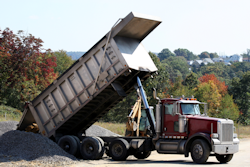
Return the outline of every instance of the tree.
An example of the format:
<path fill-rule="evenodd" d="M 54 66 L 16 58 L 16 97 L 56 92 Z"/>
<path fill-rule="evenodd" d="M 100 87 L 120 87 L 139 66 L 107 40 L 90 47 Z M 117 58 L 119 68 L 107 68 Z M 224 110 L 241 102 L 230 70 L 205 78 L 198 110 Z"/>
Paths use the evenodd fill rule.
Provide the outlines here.
<path fill-rule="evenodd" d="M 183 57 L 170 57 L 162 61 L 163 64 L 165 64 L 166 70 L 170 70 L 168 72 L 170 75 L 170 79 L 174 80 L 177 76 L 181 76 L 182 80 L 183 79 L 190 73 L 189 68 L 189 67 L 185 58 Z"/>
<path fill-rule="evenodd" d="M 228 85 L 227 87 L 225 84 L 225 82 L 222 82 L 218 80 L 214 74 L 210 74 L 209 76 L 209 74 L 205 74 L 205 75 L 199 78 L 199 81 L 202 83 L 212 81 L 214 83 L 218 90 L 221 95 L 224 96 L 227 92 Z"/>
<path fill-rule="evenodd" d="M 240 114 L 239 121 L 245 125 L 250 124 L 250 102 L 249 104 L 250 98 L 250 86 L 249 88 L 250 82 L 250 72 L 245 72 L 242 78 L 243 79 L 235 78 L 232 81 L 231 88 L 229 91 L 231 95 L 233 95 L 234 102 L 238 105 L 240 112 Z"/>
<path fill-rule="evenodd" d="M 3 31 L 0 30 L 0 61 L 1 65 L 0 72 L 2 74 L 0 92 L 1 102 L 16 108 L 22 109 L 22 103 L 25 101 L 31 101 L 35 97 L 51 83 L 57 76 L 54 72 L 53 66 L 54 67 L 56 66 L 55 57 L 51 54 L 50 50 L 45 50 L 41 49 L 43 41 L 40 39 L 35 37 L 30 34 L 26 36 L 24 35 L 23 31 L 19 31 L 17 35 L 12 32 L 8 27 Z"/>
<path fill-rule="evenodd" d="M 56 58 L 56 63 L 57 65 L 58 66 L 54 67 L 54 71 L 56 74 L 57 72 L 59 76 L 60 75 L 72 65 L 72 64 L 76 61 L 72 60 L 72 57 L 67 55 L 66 52 L 67 51 L 61 50 L 54 52 L 54 54 Z"/>
<path fill-rule="evenodd" d="M 212 80 L 207 81 L 209 82 L 201 82 L 195 89 L 195 97 L 200 101 L 209 103 L 208 104 L 208 112 L 209 116 L 216 117 L 218 116 L 221 99 L 222 97 L 217 87 Z"/>
<path fill-rule="evenodd" d="M 199 83 L 198 77 L 197 74 L 196 74 L 192 72 L 185 78 L 184 82 L 183 80 L 183 85 L 187 86 L 189 89 L 192 89 L 196 87 Z"/>
<path fill-rule="evenodd" d="M 239 113 L 238 107 L 234 104 L 232 96 L 229 95 L 227 89 L 227 85 L 226 87 L 225 82 L 222 82 L 217 79 L 214 74 L 210 74 L 210 75 L 207 74 L 199 78 L 200 84 L 195 88 L 196 94 L 197 99 L 207 102 L 209 107 L 208 112 L 210 116 L 224 118 L 229 118 L 235 121 L 238 119 Z"/>
<path fill-rule="evenodd" d="M 211 59 L 216 58 L 218 58 L 219 57 L 217 53 L 209 53 L 209 55 Z"/>
<path fill-rule="evenodd" d="M 180 48 L 175 50 L 174 51 L 175 55 L 178 56 L 183 56 L 183 57 L 187 59 L 185 60 L 193 60 L 197 58 L 197 56 L 193 54 L 193 53 L 186 49 L 182 49 Z"/>
<path fill-rule="evenodd" d="M 170 50 L 166 48 L 167 49 L 163 49 L 158 55 L 158 56 L 160 60 L 161 61 L 168 58 L 172 56 L 175 56 L 175 54 L 173 54 Z"/>
<path fill-rule="evenodd" d="M 200 59 L 209 58 L 210 58 L 210 57 L 209 53 L 205 51 L 206 52 L 203 52 L 199 55 L 198 55 Z"/>

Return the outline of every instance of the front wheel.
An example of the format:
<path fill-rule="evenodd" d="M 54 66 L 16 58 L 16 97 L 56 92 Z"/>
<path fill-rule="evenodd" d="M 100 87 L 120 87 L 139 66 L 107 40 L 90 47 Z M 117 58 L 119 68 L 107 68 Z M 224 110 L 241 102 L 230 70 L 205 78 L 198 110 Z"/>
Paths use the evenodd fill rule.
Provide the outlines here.
<path fill-rule="evenodd" d="M 216 154 L 216 159 L 221 163 L 226 163 L 230 161 L 232 159 L 233 155 L 233 154 L 222 155 Z"/>
<path fill-rule="evenodd" d="M 204 140 L 200 139 L 195 139 L 197 140 L 194 140 L 191 146 L 191 156 L 194 162 L 197 163 L 202 164 L 200 163 L 205 163 L 207 160 L 210 154 L 210 149 L 208 145 Z"/>
<path fill-rule="evenodd" d="M 129 154 L 128 153 L 129 146 L 128 142 L 124 139 L 117 139 L 112 142 L 111 143 L 109 147 L 109 153 L 113 160 L 118 161 L 123 161 L 127 159 L 125 158 L 127 158 Z"/>

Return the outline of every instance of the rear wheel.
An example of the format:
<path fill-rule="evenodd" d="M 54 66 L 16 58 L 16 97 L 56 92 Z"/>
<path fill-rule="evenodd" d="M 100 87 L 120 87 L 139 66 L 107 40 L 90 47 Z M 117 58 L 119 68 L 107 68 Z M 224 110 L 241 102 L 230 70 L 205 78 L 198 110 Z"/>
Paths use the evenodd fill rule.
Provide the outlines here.
<path fill-rule="evenodd" d="M 98 159 L 101 159 L 103 157 L 105 149 L 104 145 L 104 141 L 99 137 L 93 137 L 95 138 L 100 142 L 101 146 L 101 151 L 99 155 Z"/>
<path fill-rule="evenodd" d="M 200 139 L 195 139 L 197 140 L 194 140 L 191 146 L 191 156 L 194 162 L 197 163 L 205 163 L 207 160 L 210 154 L 210 149 L 208 145 L 204 140 Z"/>
<path fill-rule="evenodd" d="M 87 137 L 83 139 L 82 142 L 80 149 L 81 154 L 84 160 L 85 159 L 94 160 L 99 159 L 101 151 L 102 151 L 102 147 L 101 144 L 97 138 L 91 137 Z"/>
<path fill-rule="evenodd" d="M 109 154 L 112 158 L 113 160 L 120 161 L 126 160 L 126 158 L 127 158 L 129 154 L 128 153 L 129 146 L 128 142 L 124 139 L 117 139 L 115 140 L 110 144 L 109 149 Z"/>
<path fill-rule="evenodd" d="M 151 153 L 151 151 L 146 151 L 142 152 L 138 152 L 133 155 L 138 159 L 145 159 L 149 157 Z"/>
<path fill-rule="evenodd" d="M 77 151 L 77 143 L 75 139 L 74 138 L 74 137 L 67 135 L 62 137 L 61 137 L 58 142 L 58 144 L 62 149 L 70 154 L 75 155 Z"/>
<path fill-rule="evenodd" d="M 234 154 L 220 155 L 216 154 L 216 159 L 221 163 L 226 163 L 230 161 L 232 159 L 233 155 Z"/>
<path fill-rule="evenodd" d="M 77 150 L 75 154 L 76 157 L 80 157 L 81 156 L 80 149 L 80 139 L 76 136 L 72 136 L 75 140 L 77 143 Z"/>

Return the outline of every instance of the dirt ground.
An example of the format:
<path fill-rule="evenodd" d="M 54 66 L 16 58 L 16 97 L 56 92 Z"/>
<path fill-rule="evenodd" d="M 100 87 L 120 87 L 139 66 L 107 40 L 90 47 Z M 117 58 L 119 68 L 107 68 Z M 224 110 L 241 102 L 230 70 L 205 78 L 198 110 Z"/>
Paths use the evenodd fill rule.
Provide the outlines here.
<path fill-rule="evenodd" d="M 190 156 L 187 158 L 184 157 L 184 155 L 168 154 L 158 154 L 155 150 L 147 159 L 143 160 L 138 160 L 136 159 L 132 156 L 128 157 L 127 161 L 123 161 L 119 162 L 117 161 L 113 161 L 111 158 L 105 157 L 101 160 L 91 161 L 83 161 L 69 166 L 74 167 L 83 167 L 81 166 L 90 167 L 115 167 L 119 166 L 130 167 L 158 167 L 169 166 L 173 167 L 186 166 L 208 166 L 219 167 L 217 166 L 224 167 L 222 166 L 233 167 L 239 166 L 242 167 L 249 167 L 250 165 L 250 138 L 246 139 L 240 139 L 239 152 L 236 153 L 233 158 L 229 163 L 225 164 L 220 164 L 214 156 L 209 157 L 209 158 L 206 164 L 194 164 Z"/>

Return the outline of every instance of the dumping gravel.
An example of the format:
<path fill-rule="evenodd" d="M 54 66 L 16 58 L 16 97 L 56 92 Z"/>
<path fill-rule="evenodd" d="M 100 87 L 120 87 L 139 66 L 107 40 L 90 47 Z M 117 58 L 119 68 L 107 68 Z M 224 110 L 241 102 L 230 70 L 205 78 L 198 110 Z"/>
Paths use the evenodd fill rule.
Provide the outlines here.
<path fill-rule="evenodd" d="M 93 125 L 89 127 L 86 131 L 86 136 L 104 136 L 102 137 L 107 136 L 121 136 L 117 134 L 110 131 L 106 129 L 96 125 Z"/>
<path fill-rule="evenodd" d="M 17 126 L 18 122 L 14 121 L 6 121 L 4 122 L 0 122 L 0 160 L 4 165 L 11 166 L 9 163 L 17 162 L 24 163 L 25 161 L 38 162 L 45 165 L 45 166 L 50 165 L 56 165 L 63 166 L 78 162 L 78 160 L 73 156 L 69 154 L 59 147 L 56 143 L 49 139 L 39 134 L 36 134 L 31 132 L 27 132 L 15 130 Z M 93 125 L 88 129 L 86 131 L 86 135 L 89 136 L 119 136 L 119 135 L 97 125 Z M 9 162 L 7 165 L 3 162 Z M 19 165 L 22 166 L 22 164 Z"/>

